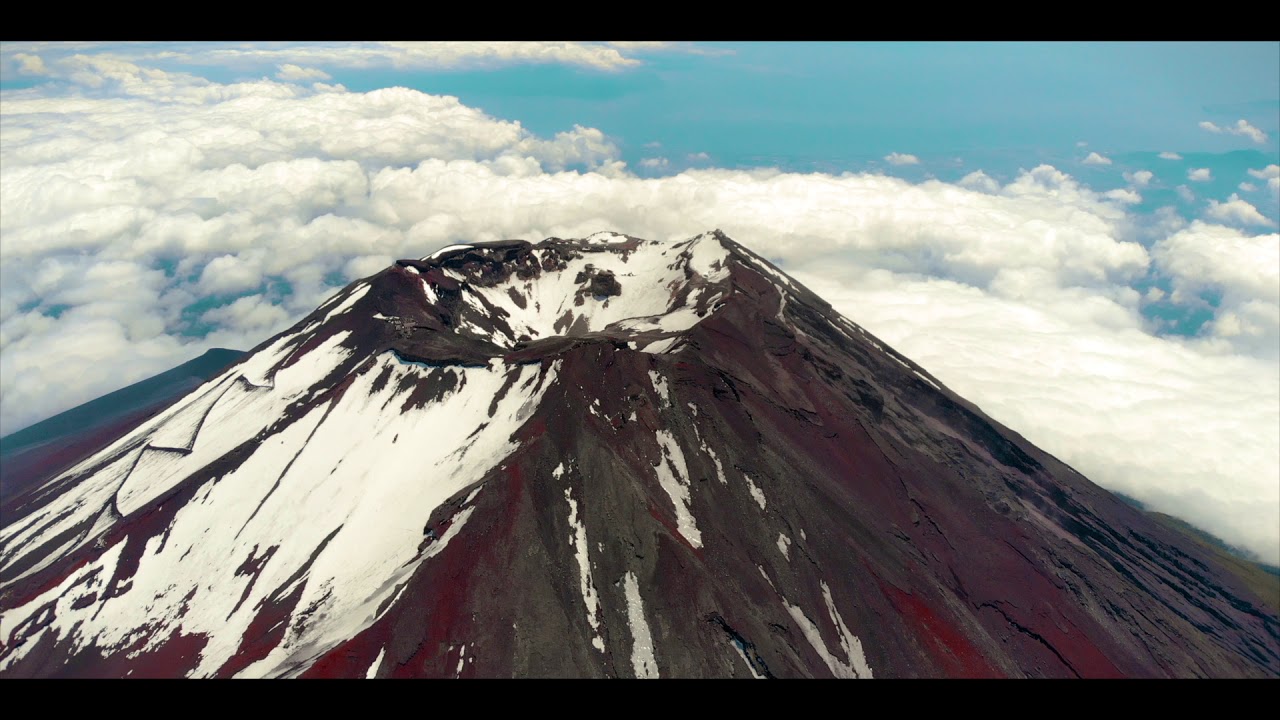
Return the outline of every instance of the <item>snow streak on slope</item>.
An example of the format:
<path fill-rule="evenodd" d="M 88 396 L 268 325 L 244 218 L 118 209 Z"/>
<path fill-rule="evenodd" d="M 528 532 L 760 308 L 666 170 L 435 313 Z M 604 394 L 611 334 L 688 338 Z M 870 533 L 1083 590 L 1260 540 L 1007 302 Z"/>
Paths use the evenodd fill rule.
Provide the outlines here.
<path fill-rule="evenodd" d="M 671 403 L 666 379 L 656 372 L 651 369 L 648 373 L 655 390 L 662 399 L 664 406 L 669 406 Z"/>
<path fill-rule="evenodd" d="M 695 433 L 695 439 L 700 443 L 700 449 L 710 457 L 715 467 L 717 478 L 721 484 L 727 484 L 727 480 L 722 463 L 714 451 L 706 442 L 702 437 L 696 423 L 692 426 Z M 696 418 L 697 413 L 697 406 L 691 403 L 688 405 Z"/>
<path fill-rule="evenodd" d="M 657 430 L 655 434 L 662 451 L 663 457 L 655 470 L 661 486 L 671 499 L 676 511 L 677 527 L 681 535 L 695 548 L 702 547 L 701 535 L 690 508 L 691 501 L 689 476 L 684 456 L 673 435 L 668 430 Z"/>
<path fill-rule="evenodd" d="M 652 679 L 659 677 L 651 633 L 645 616 L 638 583 L 634 573 L 628 572 L 624 577 L 624 589 L 628 607 L 628 617 L 633 639 L 631 659 L 633 670 L 637 678 Z"/>
<path fill-rule="evenodd" d="M 751 495 L 762 510 L 766 508 L 766 498 L 760 487 L 755 484 L 749 474 L 742 472 L 743 476 L 749 487 Z"/>
<path fill-rule="evenodd" d="M 831 619 L 840 633 L 841 639 L 841 645 L 850 664 L 859 678 L 873 678 L 872 671 L 866 660 L 860 640 L 850 631 L 839 614 L 833 601 L 830 589 L 825 581 L 821 581 L 824 599 Z"/>
<path fill-rule="evenodd" d="M 832 621 L 840 635 L 841 645 L 848 662 L 842 661 L 833 655 L 823 639 L 819 627 L 804 612 L 799 606 L 792 605 L 780 592 L 778 596 L 786 610 L 799 627 L 801 632 L 835 677 L 845 679 L 869 679 L 873 677 L 872 672 L 864 656 L 860 640 L 850 632 L 835 608 L 829 588 L 825 581 L 821 581 L 825 603 Z M 778 589 L 762 566 L 757 566 L 762 576 L 776 592 Z"/>
<path fill-rule="evenodd" d="M 52 622 L 27 623 L 25 642 L 7 655 L 4 666 L 14 663 L 46 633 L 106 652 L 132 646 L 145 635 L 144 650 L 158 646 L 179 632 L 208 639 L 193 675 L 212 675 L 231 660 L 261 609 L 297 595 L 280 641 L 267 655 L 238 673 L 243 676 L 295 675 L 323 653 L 371 624 L 397 587 L 463 529 L 473 507 L 461 507 L 442 536 L 422 548 L 425 527 L 437 506 L 477 482 L 515 448 L 511 435 L 521 425 L 553 378 L 559 363 L 507 366 L 496 360 L 484 367 L 425 368 L 400 362 L 391 352 L 376 357 L 371 370 L 348 377 L 349 385 L 282 427 L 265 427 L 344 359 L 340 333 L 274 374 L 274 388 L 257 388 L 229 374 L 192 393 L 194 397 L 133 434 L 135 446 L 148 437 L 185 434 L 190 408 L 217 394 L 188 454 L 162 455 L 144 446 L 129 473 L 127 455 L 111 463 L 0 540 L 5 566 L 39 543 L 32 535 L 57 535 L 75 514 L 110 512 L 114 502 L 126 512 L 148 505 L 171 487 L 260 433 L 268 434 L 232 471 L 206 480 L 174 517 L 166 533 L 149 540 L 126 591 L 108 599 L 93 589 L 110 577 L 126 537 L 41 596 L 0 616 L 0 633 L 7 637 L 37 613 L 53 610 Z M 440 388 L 438 400 L 421 405 L 405 402 L 422 385 Z M 431 442 L 399 442 L 399 438 L 431 438 Z"/>
<path fill-rule="evenodd" d="M 570 489 L 566 487 L 565 496 L 569 506 L 569 524 L 573 531 L 568 542 L 575 550 L 575 556 L 579 567 L 580 587 L 586 611 L 587 618 L 592 629 L 592 645 L 602 652 L 605 652 L 605 645 L 599 634 L 599 599 L 592 579 L 586 530 L 578 515 L 578 504 L 572 496 Z M 559 477 L 563 472 L 563 465 L 558 465 L 552 475 Z"/>
<path fill-rule="evenodd" d="M 870 670 L 866 665 L 865 659 L 861 657 L 861 646 L 856 637 L 850 642 L 842 623 L 838 624 L 842 634 L 842 646 L 846 651 L 846 657 L 850 658 L 849 662 L 843 662 L 834 656 L 827 647 L 816 624 L 808 618 L 800 607 L 792 605 L 783 598 L 783 605 L 799 627 L 802 633 L 836 678 L 848 679 L 871 678 Z M 857 656 L 851 654 L 853 646 L 857 649 Z M 834 619 L 835 615 L 833 608 L 829 605 Z"/>
<path fill-rule="evenodd" d="M 365 679 L 374 679 L 377 673 L 380 668 L 386 653 L 385 646 L 375 659 L 366 672 Z"/>
<path fill-rule="evenodd" d="M 735 638 L 730 641 L 745 664 L 750 672 L 753 679 L 768 679 L 758 672 L 753 664 L 747 654 L 747 649 L 740 641 Z"/>
<path fill-rule="evenodd" d="M 331 319 L 352 309 L 359 300 L 367 294 L 370 288 L 370 284 L 362 282 L 347 290 L 346 296 L 339 302 L 322 318 L 306 326 L 301 332 L 305 333 L 324 325 Z M 339 292 L 334 298 L 322 304 L 321 308 L 333 303 L 343 294 Z"/>

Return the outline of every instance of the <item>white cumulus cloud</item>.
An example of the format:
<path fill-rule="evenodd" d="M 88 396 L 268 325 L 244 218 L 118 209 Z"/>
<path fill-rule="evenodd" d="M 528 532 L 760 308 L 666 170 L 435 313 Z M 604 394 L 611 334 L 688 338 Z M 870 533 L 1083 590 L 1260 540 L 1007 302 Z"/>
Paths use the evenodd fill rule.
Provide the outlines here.
<path fill-rule="evenodd" d="M 308 81 L 320 81 L 332 79 L 329 74 L 321 70 L 314 68 L 306 68 L 296 65 L 287 63 L 279 66 L 279 71 L 275 74 L 278 79 L 289 82 Z"/>
<path fill-rule="evenodd" d="M 1234 347 L 1254 357 L 1274 363 L 1280 356 L 1280 234 L 1249 236 L 1238 230 L 1196 221 L 1185 229 L 1157 243 L 1152 252 L 1158 268 L 1173 280 L 1172 298 L 1177 302 L 1196 304 L 1200 291 L 1211 290 L 1221 296 L 1206 339 L 1214 345 Z"/>
<path fill-rule="evenodd" d="M 1249 175 L 1255 178 L 1266 181 L 1268 188 L 1274 191 L 1280 190 L 1280 165 L 1275 164 L 1271 164 L 1261 169 L 1250 169 L 1247 171 Z"/>
<path fill-rule="evenodd" d="M 12 61 L 18 73 L 26 75 L 35 75 L 37 76 L 49 74 L 49 70 L 45 65 L 42 58 L 38 55 L 23 53 L 14 53 L 12 56 Z"/>
<path fill-rule="evenodd" d="M 1108 165 L 1112 164 L 1112 160 L 1096 152 L 1092 152 L 1082 160 L 1082 164 L 1089 165 Z"/>
<path fill-rule="evenodd" d="M 916 155 L 893 152 L 883 158 L 890 164 L 895 166 L 910 165 L 915 165 L 920 163 L 919 159 Z"/>
<path fill-rule="evenodd" d="M 1225 201 L 1211 200 L 1205 212 L 1206 216 L 1212 219 L 1238 225 L 1249 225 L 1276 226 L 1275 222 L 1261 214 L 1254 205 L 1242 199 L 1237 194 L 1233 194 Z"/>
<path fill-rule="evenodd" d="M 1140 194 L 1133 190 L 1128 188 L 1119 188 L 1105 192 L 1103 196 L 1116 201 L 1128 204 L 1136 204 L 1142 202 L 1142 198 Z"/>
<path fill-rule="evenodd" d="M 1181 160 L 1182 156 L 1175 152 L 1167 151 L 1163 151 L 1158 154 L 1159 158 L 1167 160 Z"/>
<path fill-rule="evenodd" d="M 996 193 L 1000 188 L 999 182 L 989 176 L 981 170 L 976 170 L 964 176 L 958 183 L 962 187 L 989 193 Z"/>
<path fill-rule="evenodd" d="M 1125 180 L 1135 187 L 1146 187 L 1154 177 L 1153 172 L 1146 170 L 1140 170 L 1132 173 L 1127 172 L 1122 174 Z"/>
<path fill-rule="evenodd" d="M 1188 171 L 1187 179 L 1197 182 L 1204 182 L 1212 179 L 1210 168 L 1196 168 Z"/>

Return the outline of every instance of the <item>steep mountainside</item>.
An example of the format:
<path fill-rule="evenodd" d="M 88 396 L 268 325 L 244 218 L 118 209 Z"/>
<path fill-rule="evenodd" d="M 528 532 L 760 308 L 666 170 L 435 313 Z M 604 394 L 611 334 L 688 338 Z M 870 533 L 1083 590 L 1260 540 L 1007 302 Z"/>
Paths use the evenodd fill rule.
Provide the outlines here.
<path fill-rule="evenodd" d="M 66 469 L 89 453 L 97 450 L 157 412 L 167 407 L 214 376 L 245 354 L 241 351 L 215 348 L 186 363 L 66 411 L 13 433 L 0 439 L 0 511 L 5 510 L 5 502 L 16 494 L 29 488 L 31 484 Z"/>
<path fill-rule="evenodd" d="M 613 235 L 453 246 L 354 283 L 287 331 L 110 445 L 17 500 L 0 530 L 0 676 L 120 676 L 595 677 L 1280 676 L 1280 617 L 1202 547 L 1130 507 L 991 419 L 749 250 L 714 231 L 677 244 Z"/>

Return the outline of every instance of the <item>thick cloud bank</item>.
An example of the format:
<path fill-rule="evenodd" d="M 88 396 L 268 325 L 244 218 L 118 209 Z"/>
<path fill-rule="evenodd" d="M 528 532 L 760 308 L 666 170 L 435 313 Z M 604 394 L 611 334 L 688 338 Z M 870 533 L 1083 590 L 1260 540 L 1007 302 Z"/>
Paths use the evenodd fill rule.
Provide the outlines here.
<path fill-rule="evenodd" d="M 661 177 L 639 177 L 620 162 L 617 145 L 597 129 L 576 126 L 546 138 L 447 98 L 401 88 L 349 93 L 292 56 L 260 81 L 227 84 L 146 68 L 119 58 L 80 55 L 53 59 L 26 52 L 6 59 L 5 72 L 40 72 L 49 84 L 3 94 L 0 142 L 0 430 L 3 434 L 196 356 L 210 346 L 251 347 L 307 313 L 338 286 L 376 271 L 398 257 L 421 256 L 451 241 L 585 235 L 605 228 L 657 239 L 681 238 L 717 227 L 773 260 L 984 409 L 1102 484 L 1183 516 L 1274 563 L 1280 560 L 1280 235 L 1250 233 L 1276 224 L 1236 197 L 1225 199 L 1190 225 L 1167 212 L 1142 220 L 1131 213 L 1146 182 L 1101 194 L 1053 166 L 1036 166 L 1004 184 L 978 170 L 956 185 L 933 181 L 914 184 L 874 173 L 836 175 L 702 169 Z M 1141 311 L 1150 304 L 1205 312 L 1209 319 L 1195 338 L 1160 335 Z"/>

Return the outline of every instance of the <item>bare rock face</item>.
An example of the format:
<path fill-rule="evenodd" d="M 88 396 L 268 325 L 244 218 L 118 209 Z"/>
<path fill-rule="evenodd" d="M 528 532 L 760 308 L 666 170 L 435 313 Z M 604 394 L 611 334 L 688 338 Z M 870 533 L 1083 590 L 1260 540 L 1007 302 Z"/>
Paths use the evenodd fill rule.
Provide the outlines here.
<path fill-rule="evenodd" d="M 454 246 L 353 283 L 296 325 L 150 420 L 20 496 L 6 511 L 0 538 L 0 676 L 704 677 L 1275 676 L 1280 673 L 1280 618 L 1197 545 L 1152 521 L 990 418 L 761 258 L 716 231 L 677 244 L 617 235 Z"/>

